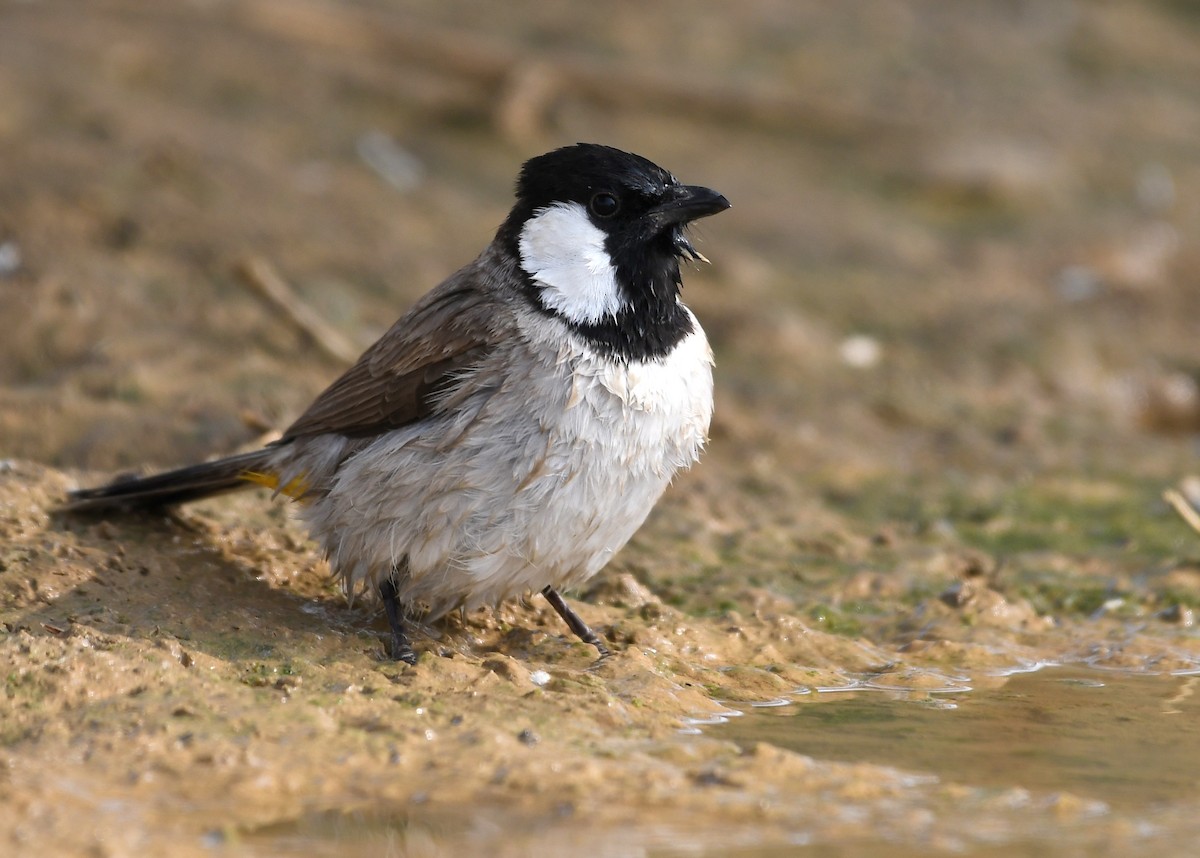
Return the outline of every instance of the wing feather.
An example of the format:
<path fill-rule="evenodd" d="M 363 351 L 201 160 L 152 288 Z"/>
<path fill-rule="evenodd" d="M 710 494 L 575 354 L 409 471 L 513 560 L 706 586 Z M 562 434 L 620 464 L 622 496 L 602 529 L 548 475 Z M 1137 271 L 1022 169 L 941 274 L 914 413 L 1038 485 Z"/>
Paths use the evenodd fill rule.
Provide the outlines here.
<path fill-rule="evenodd" d="M 352 437 L 370 436 L 409 424 L 432 414 L 440 401 L 466 373 L 480 365 L 513 328 L 511 313 L 483 273 L 483 256 L 426 295 L 340 377 L 328 387 L 288 429 L 278 444 L 306 436 L 334 433 Z"/>

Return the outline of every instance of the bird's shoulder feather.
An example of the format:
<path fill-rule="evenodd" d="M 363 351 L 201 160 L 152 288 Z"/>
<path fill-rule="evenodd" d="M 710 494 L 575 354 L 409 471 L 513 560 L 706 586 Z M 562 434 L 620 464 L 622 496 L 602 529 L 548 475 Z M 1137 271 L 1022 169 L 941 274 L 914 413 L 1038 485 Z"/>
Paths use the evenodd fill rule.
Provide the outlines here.
<path fill-rule="evenodd" d="M 476 367 L 516 329 L 512 294 L 501 286 L 506 272 L 485 254 L 425 295 L 378 340 L 343 375 L 330 385 L 284 433 L 280 444 L 302 437 L 331 433 L 351 437 L 371 436 L 407 425 L 431 415 L 464 374 Z"/>

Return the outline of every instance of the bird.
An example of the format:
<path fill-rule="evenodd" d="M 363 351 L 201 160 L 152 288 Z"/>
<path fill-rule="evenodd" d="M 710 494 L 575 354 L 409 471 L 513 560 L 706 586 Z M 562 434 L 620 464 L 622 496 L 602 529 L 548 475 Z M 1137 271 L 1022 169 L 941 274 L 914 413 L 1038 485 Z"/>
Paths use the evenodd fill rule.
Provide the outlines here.
<path fill-rule="evenodd" d="M 690 223 L 730 208 L 727 198 L 708 187 L 681 184 L 672 174 L 642 156 L 597 143 L 577 143 L 528 159 L 517 175 L 514 206 L 480 255 L 423 296 L 276 439 L 256 450 L 159 473 L 71 491 L 62 508 L 69 513 L 100 513 L 172 506 L 257 485 L 291 498 L 348 597 L 371 593 L 381 600 L 388 620 L 390 657 L 415 665 L 411 623 L 422 613 L 430 623 L 454 609 L 470 610 L 540 591 L 575 635 L 607 658 L 610 649 L 560 595 L 594 577 L 638 530 L 677 472 L 696 463 L 707 440 L 713 408 L 713 353 L 697 318 L 682 301 L 681 261 L 707 261 L 687 236 Z"/>

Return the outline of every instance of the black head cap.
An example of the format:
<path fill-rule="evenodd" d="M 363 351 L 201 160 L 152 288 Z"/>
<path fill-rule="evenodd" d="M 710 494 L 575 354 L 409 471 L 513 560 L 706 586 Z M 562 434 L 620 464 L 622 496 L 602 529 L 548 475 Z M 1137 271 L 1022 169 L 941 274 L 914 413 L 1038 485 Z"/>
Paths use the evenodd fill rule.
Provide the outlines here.
<path fill-rule="evenodd" d="M 649 214 L 642 237 L 648 239 L 647 231 L 683 224 L 728 208 L 730 204 L 723 196 L 705 188 L 682 186 L 672 174 L 644 157 L 605 145 L 590 143 L 578 143 L 529 159 L 523 166 L 516 183 L 517 202 L 500 233 L 519 233 L 522 224 L 537 210 L 555 203 L 576 202 L 588 208 L 594 222 L 607 232 L 613 233 Z M 669 210 L 673 216 L 655 218 L 653 210 L 659 207 Z"/>
<path fill-rule="evenodd" d="M 516 188 L 518 200 L 536 207 L 564 201 L 576 201 L 587 205 L 592 194 L 601 191 L 625 191 L 652 199 L 678 183 L 672 174 L 645 158 L 612 147 L 589 143 L 581 143 L 561 148 L 531 159 L 525 163 L 518 178 Z"/>

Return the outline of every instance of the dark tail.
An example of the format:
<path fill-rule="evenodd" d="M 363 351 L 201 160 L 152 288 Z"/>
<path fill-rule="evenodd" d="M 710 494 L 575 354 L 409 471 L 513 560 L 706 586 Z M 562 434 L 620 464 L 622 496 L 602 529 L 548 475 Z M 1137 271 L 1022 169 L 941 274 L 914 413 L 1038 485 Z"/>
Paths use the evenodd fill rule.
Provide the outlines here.
<path fill-rule="evenodd" d="M 87 512 L 169 506 L 196 500 L 261 484 L 262 469 L 266 467 L 274 450 L 264 449 L 178 469 L 143 478 L 133 477 L 117 480 L 104 486 L 70 492 L 69 501 L 59 509 L 69 512 Z"/>

